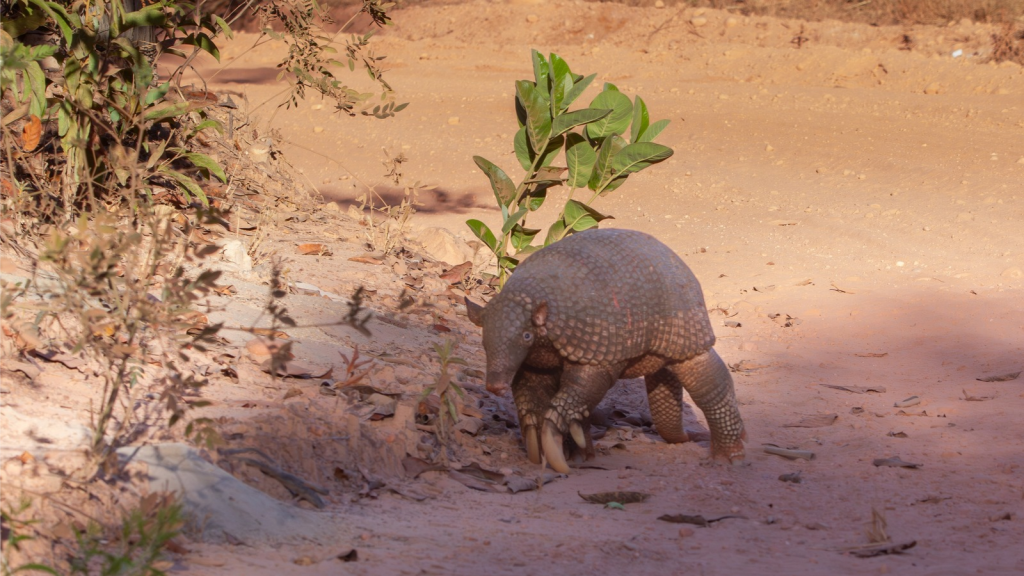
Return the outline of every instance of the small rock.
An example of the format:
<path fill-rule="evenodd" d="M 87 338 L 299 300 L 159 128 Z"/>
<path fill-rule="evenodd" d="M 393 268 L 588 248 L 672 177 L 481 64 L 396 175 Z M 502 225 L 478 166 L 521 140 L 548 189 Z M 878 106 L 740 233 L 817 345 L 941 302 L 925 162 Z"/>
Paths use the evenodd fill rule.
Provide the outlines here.
<path fill-rule="evenodd" d="M 665 4 L 663 0 L 657 0 L 654 5 L 655 8 L 660 9 L 665 8 Z"/>
<path fill-rule="evenodd" d="M 765 146 L 765 150 L 766 152 L 770 152 L 774 151 L 774 148 L 769 144 Z"/>
<path fill-rule="evenodd" d="M 248 272 L 252 270 L 253 264 L 252 258 L 248 254 L 245 246 L 243 242 L 239 240 L 231 240 L 222 246 L 221 259 L 239 272 Z"/>
<path fill-rule="evenodd" d="M 326 203 L 321 207 L 325 211 L 335 213 L 340 213 L 341 209 L 339 204 L 335 201 L 331 201 Z"/>
<path fill-rule="evenodd" d="M 678 533 L 681 538 L 685 538 L 693 536 L 696 532 L 692 529 L 683 527 L 679 529 Z"/>
<path fill-rule="evenodd" d="M 313 132 L 318 134 L 323 132 L 324 130 L 325 129 L 321 126 L 315 126 L 313 130 Z"/>
<path fill-rule="evenodd" d="M 1021 268 L 1015 267 L 1010 267 L 1005 270 L 1001 273 L 1001 277 L 1012 278 L 1020 278 L 1024 277 L 1024 272 Z"/>
<path fill-rule="evenodd" d="M 940 94 L 942 90 L 941 85 L 937 82 L 933 82 L 924 89 L 924 93 L 931 95 Z"/>
<path fill-rule="evenodd" d="M 526 16 L 526 21 L 529 23 L 535 23 L 539 21 L 539 17 L 535 14 L 530 14 Z"/>
<path fill-rule="evenodd" d="M 450 125 L 458 125 L 459 123 L 459 117 L 453 117 L 455 116 L 448 118 L 447 123 Z"/>
<path fill-rule="evenodd" d="M 727 28 L 731 28 L 736 26 L 740 23 L 739 22 L 735 17 L 730 17 L 725 20 L 725 27 Z"/>
<path fill-rule="evenodd" d="M 700 16 L 696 16 L 698 17 L 691 18 L 690 23 L 696 27 L 700 27 L 706 25 L 708 21 L 706 17 Z"/>

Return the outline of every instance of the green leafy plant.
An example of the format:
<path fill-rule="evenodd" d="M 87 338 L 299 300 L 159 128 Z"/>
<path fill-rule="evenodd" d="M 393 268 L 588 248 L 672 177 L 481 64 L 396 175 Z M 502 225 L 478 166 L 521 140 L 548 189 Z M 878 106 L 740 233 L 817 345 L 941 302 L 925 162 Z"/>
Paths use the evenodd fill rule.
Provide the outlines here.
<path fill-rule="evenodd" d="M 32 501 L 23 495 L 17 506 L 5 506 L 0 512 L 0 517 L 5 531 L 3 556 L 0 560 L 0 575 L 7 576 L 19 573 L 40 572 L 56 576 L 60 573 L 50 566 L 37 562 L 29 562 L 13 566 L 15 554 L 22 554 L 24 544 L 37 538 L 29 533 L 34 531 L 33 527 L 39 521 L 31 518 L 26 519 L 24 516 L 31 506 Z"/>
<path fill-rule="evenodd" d="M 257 3 L 254 10 L 260 18 L 264 35 L 288 44 L 288 55 L 278 66 L 281 70 L 277 80 L 288 79 L 293 86 L 286 104 L 292 107 L 305 97 L 305 90 L 310 89 L 335 101 L 336 109 L 353 116 L 357 106 L 363 106 L 360 113 L 383 119 L 393 116 L 406 107 L 409 103 L 396 104 L 391 87 L 385 79 L 382 63 L 386 56 L 377 56 L 369 45 L 374 29 L 362 35 L 351 35 L 344 41 L 344 55 L 339 56 L 339 50 L 335 46 L 338 36 L 350 29 L 358 15 L 367 14 L 376 26 L 390 25 L 391 20 L 386 11 L 396 4 L 379 0 L 362 0 L 363 7 L 341 25 L 333 35 L 328 35 L 323 26 L 335 23 L 328 12 L 315 0 L 281 0 Z M 361 92 L 338 80 L 333 69 L 347 67 L 352 73 L 359 65 L 380 88 L 379 104 L 369 103 L 375 94 Z M 277 21 L 284 29 L 284 33 L 275 31 L 270 25 Z"/>
<path fill-rule="evenodd" d="M 39 519 L 25 518 L 33 502 L 23 495 L 17 506 L 6 505 L 1 513 L 5 532 L 5 546 L 0 574 L 7 576 L 19 573 L 32 573 L 119 576 L 160 576 L 171 563 L 162 560 L 163 551 L 170 541 L 179 534 L 184 523 L 183 507 L 175 495 L 154 493 L 142 498 L 138 505 L 123 513 L 120 524 L 105 526 L 92 517 L 86 525 L 63 524 L 63 530 L 48 530 L 49 536 L 62 531 L 67 534 L 50 542 L 67 564 L 53 566 L 39 562 L 20 563 L 21 557 L 32 554 L 23 548 L 24 544 L 37 539 Z"/>
<path fill-rule="evenodd" d="M 74 1 L 16 0 L 9 7 L 12 18 L 4 22 L 1 34 L 4 64 L 2 90 L 15 94 L 17 85 L 24 87 L 15 100 L 21 105 L 4 119 L 6 124 L 29 113 L 45 123 L 56 121 L 61 155 L 47 157 L 43 172 L 28 170 L 23 163 L 10 168 L 12 182 L 24 189 L 19 180 L 33 180 L 34 189 L 57 173 L 61 178 L 61 215 L 72 220 L 76 210 L 90 202 L 115 203 L 138 190 L 151 195 L 153 187 L 164 184 L 177 188 L 187 204 L 194 199 L 206 204 L 207 198 L 195 176 L 199 174 L 226 182 L 226 174 L 210 156 L 193 150 L 187 144 L 203 130 L 223 128 L 203 110 L 214 103 L 207 101 L 191 102 L 172 87 L 170 80 L 157 84 L 153 60 L 161 51 L 191 59 L 200 51 L 219 57 L 213 38 L 217 33 L 231 34 L 228 24 L 216 15 L 199 15 L 195 5 L 183 2 L 159 1 L 144 6 L 136 0 L 116 0 L 94 3 L 85 8 Z M 54 45 L 29 47 L 22 43 L 23 36 L 45 25 L 57 31 Z M 60 73 L 44 75 L 38 61 L 53 56 Z M 156 37 L 157 30 L 162 38 L 158 43 L 140 40 Z M 186 46 L 194 47 L 191 56 L 183 51 Z M 47 148 L 43 145 L 37 153 L 43 155 Z M 184 66 L 171 76 L 179 77 Z"/>
<path fill-rule="evenodd" d="M 420 402 L 432 394 L 436 394 L 440 400 L 439 411 L 436 421 L 436 434 L 442 447 L 440 457 L 442 461 L 447 461 L 447 449 L 452 428 L 459 420 L 459 409 L 457 403 L 456 394 L 460 399 L 466 397 L 463 389 L 453 380 L 449 370 L 450 365 L 468 365 L 465 360 L 453 355 L 456 345 L 452 339 L 446 338 L 443 343 L 433 344 L 440 363 L 440 372 L 435 383 L 425 388 L 420 397 Z"/>
<path fill-rule="evenodd" d="M 669 124 L 668 120 L 651 121 L 647 106 L 638 95 L 633 102 L 608 82 L 587 108 L 570 111 L 570 107 L 592 83 L 596 75 L 585 76 L 574 74 L 565 60 L 552 52 L 547 59 L 534 49 L 532 53 L 534 80 L 517 80 L 515 105 L 519 127 L 513 141 L 516 156 L 525 173 L 518 185 L 500 167 L 480 156 L 474 156 L 475 162 L 488 178 L 503 218 L 498 235 L 479 219 L 466 221 L 472 231 L 497 257 L 499 284 L 503 283 L 523 257 L 570 234 L 599 226 L 599 222 L 610 217 L 593 209 L 592 202 L 620 187 L 630 175 L 671 157 L 672 148 L 652 142 Z M 527 217 L 544 203 L 549 189 L 557 185 L 569 186 L 569 195 L 556 220 L 550 225 L 541 244 L 534 244 L 542 229 L 527 227 Z M 587 200 L 573 199 L 577 191 L 586 191 Z M 564 168 L 552 165 L 561 156 L 565 160 Z"/>

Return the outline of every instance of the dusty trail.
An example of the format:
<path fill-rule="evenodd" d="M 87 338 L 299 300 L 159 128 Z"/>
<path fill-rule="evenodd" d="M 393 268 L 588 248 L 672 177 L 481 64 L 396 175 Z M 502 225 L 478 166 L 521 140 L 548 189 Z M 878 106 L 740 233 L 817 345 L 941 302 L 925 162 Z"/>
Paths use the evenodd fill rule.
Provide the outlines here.
<path fill-rule="evenodd" d="M 475 153 L 512 169 L 513 81 L 530 76 L 529 48 L 557 52 L 579 71 L 643 96 L 655 117 L 673 120 L 660 140 L 676 149 L 674 158 L 635 177 L 596 207 L 616 217 L 608 225 L 651 232 L 682 256 L 701 280 L 723 360 L 740 366 L 734 377 L 749 435 L 747 467 L 709 466 L 704 445 L 669 445 L 639 430 L 610 431 L 596 465 L 531 492 L 508 494 L 474 491 L 434 471 L 415 481 L 432 497 L 420 503 L 386 492 L 375 499 L 335 498 L 327 511 L 338 519 L 335 532 L 275 546 L 195 544 L 180 563 L 201 574 L 614 574 L 1018 574 L 1024 567 L 1024 381 L 980 382 L 977 378 L 1024 370 L 1024 69 L 1015 64 L 983 64 L 990 28 L 965 22 L 945 27 L 884 27 L 740 17 L 714 10 L 640 9 L 613 4 L 570 2 L 472 3 L 412 7 L 393 14 L 397 25 L 374 41 L 392 66 L 388 79 L 410 107 L 393 119 L 338 118 L 317 101 L 274 113 L 270 103 L 254 114 L 254 128 L 278 130 L 277 145 L 326 200 L 347 204 L 372 185 L 394 201 L 383 176 L 381 147 L 407 154 L 406 178 L 437 185 L 413 220 L 410 233 L 441 226 L 470 241 L 465 219 L 499 220 L 486 180 L 470 159 Z M 340 294 L 359 283 L 378 289 L 382 300 L 398 294 L 399 275 L 347 261 L 361 251 L 358 228 L 339 214 L 281 233 L 278 247 L 312 239 L 331 242 L 335 257 L 296 265 L 294 278 Z M 357 344 L 423 362 L 437 333 L 380 323 L 372 340 L 342 329 L 304 332 L 299 359 L 341 365 L 335 350 Z M 230 66 L 210 87 L 244 94 L 251 109 L 280 92 L 272 80 L 280 44 L 245 52 L 255 37 L 243 35 L 221 50 Z M 251 420 L 239 407 L 250 395 L 268 408 L 320 416 L 315 386 L 301 400 L 281 401 L 281 391 L 241 383 L 209 391 L 248 433 L 272 422 Z M 905 554 L 862 560 L 838 550 L 863 544 L 873 508 L 885 516 L 893 542 L 916 541 Z M 538 475 L 509 433 L 465 440 L 502 466 L 530 478 Z M 576 493 L 637 489 L 653 497 L 618 511 L 583 502 Z M 453 307 L 451 328 L 471 366 L 483 367 L 478 333 Z M 401 383 L 410 399 L 428 377 L 395 365 L 376 375 L 376 384 Z M 339 312 L 338 304 L 298 295 L 288 302 L 299 321 Z M 657 521 L 658 515 L 742 515 L 705 528 Z M 764 442 L 815 451 L 816 459 L 791 461 L 761 452 Z M 895 455 L 922 468 L 875 467 L 871 461 Z M 838 415 L 828 427 L 791 426 L 812 415 Z M 886 392 L 857 394 L 823 386 L 883 386 Z M 356 547 L 360 561 L 342 564 L 332 555 Z M 280 432 L 298 451 L 305 435 Z M 922 403 L 899 409 L 893 404 L 916 394 Z M 781 482 L 779 475 L 800 471 L 802 483 Z M 913 50 L 900 50 L 903 33 L 914 37 Z M 422 291 L 440 293 L 446 286 L 427 283 Z M 809 39 L 798 48 L 790 41 L 798 34 Z M 299 568 L 301 556 L 318 562 Z"/>

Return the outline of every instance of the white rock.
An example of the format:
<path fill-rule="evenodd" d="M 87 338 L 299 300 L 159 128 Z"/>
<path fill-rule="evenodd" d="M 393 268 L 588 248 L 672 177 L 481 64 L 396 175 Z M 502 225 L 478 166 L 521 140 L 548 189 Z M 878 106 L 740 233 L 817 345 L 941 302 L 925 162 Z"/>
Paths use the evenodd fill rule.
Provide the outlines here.
<path fill-rule="evenodd" d="M 240 272 L 248 272 L 252 270 L 253 264 L 252 258 L 248 254 L 245 246 L 243 242 L 239 240 L 231 240 L 223 245 L 221 253 L 221 259 L 228 264 L 229 264 L 232 270 Z"/>

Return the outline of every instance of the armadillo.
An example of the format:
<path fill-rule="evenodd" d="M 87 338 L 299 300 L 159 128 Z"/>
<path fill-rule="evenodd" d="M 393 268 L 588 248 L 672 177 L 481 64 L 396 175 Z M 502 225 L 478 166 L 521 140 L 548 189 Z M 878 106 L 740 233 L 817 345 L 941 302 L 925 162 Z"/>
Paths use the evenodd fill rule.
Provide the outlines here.
<path fill-rule="evenodd" d="M 743 462 L 745 433 L 730 372 L 713 348 L 715 341 L 700 285 L 691 270 L 672 250 L 648 234 L 629 230 L 597 229 L 576 233 L 531 255 L 518 266 L 498 295 L 483 307 L 466 299 L 469 319 L 483 328 L 487 390 L 497 394 L 512 390 L 529 459 L 540 464 L 542 454 L 552 468 L 565 474 L 569 471 L 562 445 L 567 431 L 577 446 L 594 454 L 588 428 L 591 414 L 617 379 L 644 377 L 652 416 L 658 434 L 671 444 L 689 440 L 682 423 L 683 389 L 688 391 L 709 422 L 712 457 L 734 463 Z"/>

